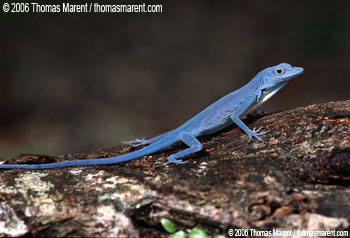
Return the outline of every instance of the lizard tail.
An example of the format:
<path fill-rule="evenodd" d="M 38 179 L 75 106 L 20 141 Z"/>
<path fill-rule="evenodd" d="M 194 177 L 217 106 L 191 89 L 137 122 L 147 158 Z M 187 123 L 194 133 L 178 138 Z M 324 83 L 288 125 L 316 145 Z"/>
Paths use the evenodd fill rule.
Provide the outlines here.
<path fill-rule="evenodd" d="M 179 140 L 170 135 L 165 137 L 153 143 L 148 146 L 136 151 L 118 156 L 114 157 L 105 158 L 101 158 L 82 160 L 67 161 L 51 163 L 43 164 L 20 164 L 16 165 L 8 164 L 1 164 L 0 169 L 47 169 L 60 167 L 83 166 L 102 165 L 109 164 L 113 164 L 117 163 L 124 162 L 144 156 L 148 155 L 161 150 L 177 142 Z"/>

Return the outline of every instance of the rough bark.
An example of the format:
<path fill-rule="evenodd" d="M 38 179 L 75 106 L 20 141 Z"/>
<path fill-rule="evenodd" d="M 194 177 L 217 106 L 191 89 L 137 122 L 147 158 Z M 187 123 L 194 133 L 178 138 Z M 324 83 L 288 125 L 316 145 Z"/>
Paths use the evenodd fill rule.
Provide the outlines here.
<path fill-rule="evenodd" d="M 248 137 L 238 128 L 234 126 L 209 137 L 201 138 L 204 147 L 203 151 L 188 157 L 189 163 L 159 167 L 169 155 L 185 148 L 181 143 L 164 151 L 125 163 L 105 166 L 66 168 L 42 170 L 3 170 L 0 174 L 0 233 L 4 236 L 96 236 L 163 237 L 167 235 L 160 226 L 160 218 L 168 218 L 180 228 L 190 228 L 199 223 L 208 227 L 223 229 L 222 234 L 228 227 L 261 228 L 268 230 L 278 228 L 286 230 L 294 229 L 311 230 L 349 230 L 350 205 L 350 100 L 297 108 L 259 117 L 249 117 L 246 121 L 250 128 L 262 126 L 271 133 L 263 136 L 265 143 L 254 141 L 248 145 Z M 114 156 L 135 150 L 128 146 L 122 145 L 83 154 L 73 154 L 57 157 L 22 154 L 8 163 L 43 163 L 67 160 Z"/>

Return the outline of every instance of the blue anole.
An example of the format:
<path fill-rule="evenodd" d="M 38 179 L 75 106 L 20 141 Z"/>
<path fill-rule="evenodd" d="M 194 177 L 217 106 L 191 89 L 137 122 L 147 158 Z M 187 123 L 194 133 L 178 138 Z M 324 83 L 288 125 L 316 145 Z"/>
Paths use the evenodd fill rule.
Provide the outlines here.
<path fill-rule="evenodd" d="M 213 133 L 233 123 L 240 127 L 249 137 L 248 144 L 254 136 L 258 141 L 264 141 L 259 137 L 269 132 L 259 132 L 262 128 L 250 130 L 241 120 L 240 118 L 260 105 L 287 84 L 289 80 L 303 73 L 303 68 L 299 67 L 294 67 L 286 63 L 282 63 L 276 66 L 269 67 L 261 71 L 247 84 L 238 90 L 234 91 L 215 102 L 179 127 L 173 130 L 149 139 L 138 139 L 123 143 L 134 146 L 151 144 L 133 152 L 114 157 L 82 160 L 67 161 L 44 164 L 23 164 L 17 165 L 1 164 L 0 169 L 42 169 L 62 167 L 113 164 L 132 160 L 164 149 L 180 141 L 186 144 L 189 148 L 183 150 L 169 156 L 168 161 L 164 165 L 171 163 L 179 164 L 187 162 L 178 159 L 185 156 L 202 150 L 202 145 L 196 137 Z"/>

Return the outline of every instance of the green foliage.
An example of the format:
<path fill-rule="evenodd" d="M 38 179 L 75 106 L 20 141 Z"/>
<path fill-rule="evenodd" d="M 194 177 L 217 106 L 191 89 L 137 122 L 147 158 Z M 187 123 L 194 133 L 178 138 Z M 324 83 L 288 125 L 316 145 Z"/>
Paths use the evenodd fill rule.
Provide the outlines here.
<path fill-rule="evenodd" d="M 187 238 L 188 236 L 189 235 L 185 232 L 181 230 L 182 231 L 179 231 L 168 236 L 168 238 Z"/>
<path fill-rule="evenodd" d="M 197 226 L 187 232 L 189 232 L 189 234 L 182 230 L 175 232 L 176 230 L 176 228 L 174 224 L 169 220 L 165 218 L 161 218 L 161 223 L 163 227 L 167 232 L 171 233 L 173 233 L 169 235 L 168 238 L 210 238 L 210 236 L 206 233 L 205 229 L 199 226 Z M 215 235 L 215 236 L 211 238 L 225 238 L 225 236 L 223 235 Z"/>
<path fill-rule="evenodd" d="M 174 233 L 176 230 L 176 228 L 174 224 L 169 220 L 165 218 L 162 218 L 161 221 L 161 223 L 163 227 L 166 231 L 170 233 Z"/>
<path fill-rule="evenodd" d="M 189 235 L 189 238 L 209 238 L 209 237 L 203 229 L 195 227 L 196 228 L 193 228 Z"/>

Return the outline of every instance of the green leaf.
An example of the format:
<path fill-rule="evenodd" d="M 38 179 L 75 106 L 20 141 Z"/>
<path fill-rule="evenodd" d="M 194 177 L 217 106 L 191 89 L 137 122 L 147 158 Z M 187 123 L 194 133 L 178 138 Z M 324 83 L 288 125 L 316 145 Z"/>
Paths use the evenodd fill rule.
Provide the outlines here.
<path fill-rule="evenodd" d="M 169 220 L 165 218 L 162 218 L 161 221 L 161 223 L 163 227 L 166 231 L 170 233 L 174 233 L 176 230 L 176 228 L 174 224 Z"/>
<path fill-rule="evenodd" d="M 193 228 L 190 234 L 189 233 L 189 238 L 209 238 L 209 237 L 204 230 L 203 230 L 199 228 Z"/>
<path fill-rule="evenodd" d="M 227 238 L 223 235 L 216 235 L 212 238 Z"/>
<path fill-rule="evenodd" d="M 179 231 L 168 236 L 168 238 L 185 238 L 187 237 L 187 233 L 181 230 L 182 231 Z"/>

